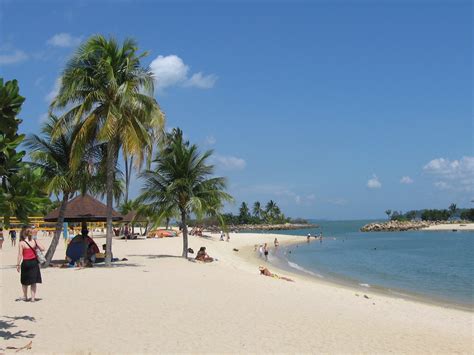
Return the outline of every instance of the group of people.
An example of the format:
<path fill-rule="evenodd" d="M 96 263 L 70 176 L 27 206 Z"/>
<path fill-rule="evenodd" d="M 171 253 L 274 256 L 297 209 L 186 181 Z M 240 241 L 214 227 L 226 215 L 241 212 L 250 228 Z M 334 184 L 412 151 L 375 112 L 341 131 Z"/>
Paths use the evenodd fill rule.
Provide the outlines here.
<path fill-rule="evenodd" d="M 255 251 L 259 250 L 258 251 L 260 259 L 261 258 L 265 258 L 266 261 L 268 261 L 269 250 L 268 243 L 263 243 L 265 244 L 255 245 Z M 277 238 L 275 238 L 274 241 L 274 246 L 276 250 L 279 246 L 279 242 Z"/>
<path fill-rule="evenodd" d="M 202 236 L 203 234 L 203 228 L 202 228 L 198 226 L 197 226 L 193 228 L 192 228 L 190 232 L 190 235 L 195 236 Z"/>
<path fill-rule="evenodd" d="M 14 248 L 16 245 L 17 233 L 15 229 L 10 229 L 9 234 L 11 240 L 11 244 Z M 4 231 L 2 227 L 0 227 L 0 251 L 3 247 L 4 239 Z"/>
<path fill-rule="evenodd" d="M 314 237 L 317 241 L 319 238 L 319 240 L 321 244 L 323 240 L 323 236 L 321 231 L 319 235 L 319 236 L 315 234 Z M 309 243 L 312 236 L 311 237 L 311 233 L 308 233 L 307 238 L 307 242 Z"/>
<path fill-rule="evenodd" d="M 230 241 L 230 237 L 229 233 L 223 233 L 225 232 L 221 230 L 220 233 L 220 241 L 222 241 L 226 240 L 228 242 Z"/>

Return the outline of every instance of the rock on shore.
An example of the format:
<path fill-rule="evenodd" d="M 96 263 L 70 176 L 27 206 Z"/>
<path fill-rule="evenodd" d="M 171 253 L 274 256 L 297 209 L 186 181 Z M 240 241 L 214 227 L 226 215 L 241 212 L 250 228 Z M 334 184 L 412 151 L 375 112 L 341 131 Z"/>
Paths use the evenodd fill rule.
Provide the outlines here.
<path fill-rule="evenodd" d="M 380 222 L 370 223 L 363 226 L 360 230 L 362 232 L 382 232 L 380 231 L 388 232 L 392 231 L 394 232 L 401 231 L 418 230 L 426 228 L 440 224 L 457 224 L 461 221 L 387 221 L 385 222 Z"/>
<path fill-rule="evenodd" d="M 236 225 L 232 225 L 226 226 L 230 232 L 247 231 L 265 231 L 286 230 L 290 230 L 305 229 L 316 228 L 319 226 L 315 224 L 300 224 L 287 223 L 283 224 L 250 224 Z M 211 226 L 204 228 L 211 232 L 218 232 L 223 228 L 220 226 Z"/>

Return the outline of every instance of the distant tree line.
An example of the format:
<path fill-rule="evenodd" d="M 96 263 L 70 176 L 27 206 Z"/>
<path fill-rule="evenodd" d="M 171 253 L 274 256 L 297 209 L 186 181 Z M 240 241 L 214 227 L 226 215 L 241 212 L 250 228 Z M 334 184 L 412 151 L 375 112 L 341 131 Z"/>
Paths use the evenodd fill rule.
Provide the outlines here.
<path fill-rule="evenodd" d="M 254 202 L 251 210 L 246 202 L 242 202 L 239 209 L 239 214 L 236 215 L 231 213 L 222 214 L 222 218 L 226 225 L 260 224 L 281 224 L 285 223 L 308 224 L 307 220 L 300 218 L 293 219 L 285 216 L 281 211 L 279 207 L 275 201 L 271 200 L 263 206 L 259 201 Z M 200 225 L 207 226 L 220 224 L 217 218 L 212 217 L 191 221 L 190 225 Z"/>
<path fill-rule="evenodd" d="M 453 203 L 449 207 L 448 209 L 433 209 L 413 210 L 403 213 L 402 211 L 390 210 L 386 210 L 385 213 L 390 220 L 397 221 L 410 221 L 414 220 L 433 221 L 446 221 L 452 219 L 458 219 L 465 220 L 474 221 L 474 209 L 463 209 L 457 208 L 457 205 Z"/>

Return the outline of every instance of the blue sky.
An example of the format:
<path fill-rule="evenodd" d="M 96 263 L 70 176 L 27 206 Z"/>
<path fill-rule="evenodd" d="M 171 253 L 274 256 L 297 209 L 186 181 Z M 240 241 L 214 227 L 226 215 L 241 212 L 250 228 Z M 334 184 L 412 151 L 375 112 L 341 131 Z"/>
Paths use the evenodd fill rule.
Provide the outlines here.
<path fill-rule="evenodd" d="M 453 202 L 468 207 L 474 197 L 474 172 L 472 94 L 472 7 L 471 1 L 359 1 L 271 2 L 211 2 L 93 1 L 0 1 L 0 75 L 6 79 L 18 79 L 26 100 L 21 116 L 24 121 L 21 130 L 26 133 L 37 132 L 44 117 L 58 77 L 77 44 L 92 34 L 99 33 L 122 39 L 132 36 L 149 55 L 142 63 L 151 66 L 157 77 L 157 98 L 167 117 L 167 128 L 180 126 L 191 141 L 206 149 L 214 149 L 217 173 L 228 177 L 229 190 L 237 202 L 228 208 L 235 211 L 242 200 L 249 202 L 275 200 L 287 215 L 313 218 L 348 219 L 382 217 L 386 209 L 444 208 Z M 137 194 L 140 186 L 136 182 L 132 193 Z"/>

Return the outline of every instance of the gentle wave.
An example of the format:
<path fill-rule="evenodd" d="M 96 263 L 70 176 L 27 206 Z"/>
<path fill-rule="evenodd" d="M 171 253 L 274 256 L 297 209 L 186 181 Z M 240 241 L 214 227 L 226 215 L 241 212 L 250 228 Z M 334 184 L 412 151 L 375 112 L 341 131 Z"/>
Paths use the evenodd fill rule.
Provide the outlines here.
<path fill-rule="evenodd" d="M 295 263 L 288 261 L 288 265 L 293 268 L 311 275 L 314 276 L 321 278 L 325 278 L 322 275 L 318 274 L 306 269 Z"/>
<path fill-rule="evenodd" d="M 359 283 L 360 286 L 370 288 L 371 286 L 369 284 L 365 283 Z"/>

